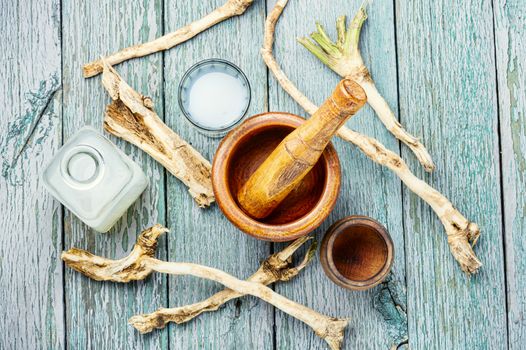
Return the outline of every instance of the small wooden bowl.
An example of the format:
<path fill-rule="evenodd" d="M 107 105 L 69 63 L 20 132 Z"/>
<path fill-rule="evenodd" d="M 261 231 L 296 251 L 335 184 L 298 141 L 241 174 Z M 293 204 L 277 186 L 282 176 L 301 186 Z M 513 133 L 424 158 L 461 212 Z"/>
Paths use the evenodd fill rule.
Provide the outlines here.
<path fill-rule="evenodd" d="M 274 210 L 270 216 L 260 220 L 255 219 L 246 214 L 238 204 L 236 196 L 239 189 L 282 140 L 287 135 L 305 121 L 303 118 L 287 113 L 266 113 L 254 116 L 246 120 L 239 126 L 226 135 L 220 144 L 214 158 L 212 170 L 212 182 L 217 203 L 224 214 L 232 223 L 244 232 L 256 238 L 275 242 L 290 241 L 307 234 L 319 226 L 326 218 L 332 210 L 338 197 L 340 186 L 340 163 L 336 152 L 332 144 L 328 145 L 319 161 L 303 180 L 299 186 Z"/>
<path fill-rule="evenodd" d="M 394 257 L 393 243 L 386 229 L 378 222 L 371 218 L 363 216 L 349 216 L 338 221 L 329 228 L 322 241 L 320 253 L 321 264 L 328 277 L 339 286 L 353 290 L 365 290 L 373 287 L 382 282 L 390 271 Z"/>

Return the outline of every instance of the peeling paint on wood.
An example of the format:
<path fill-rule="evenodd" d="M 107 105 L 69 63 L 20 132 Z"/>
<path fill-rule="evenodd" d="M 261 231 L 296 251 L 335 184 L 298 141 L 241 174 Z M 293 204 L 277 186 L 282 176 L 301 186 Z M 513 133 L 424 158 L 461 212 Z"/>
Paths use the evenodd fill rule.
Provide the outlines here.
<path fill-rule="evenodd" d="M 342 169 L 342 183 L 340 196 L 335 208 L 327 220 L 315 233 L 320 240 L 329 225 L 343 217 L 355 214 L 369 215 L 385 225 L 392 236 L 395 248 L 395 259 L 392 272 L 397 280 L 405 281 L 404 231 L 402 226 L 401 195 L 401 183 L 394 174 L 370 161 L 355 147 L 336 138 L 332 140 L 338 152 Z M 310 34 L 315 28 L 315 22 L 319 20 L 335 39 L 335 24 L 338 16 L 347 15 L 349 23 L 362 2 L 331 1 L 329 7 L 326 2 L 314 1 L 298 1 L 290 0 L 276 28 L 276 42 L 274 46 L 276 58 L 286 73 L 299 89 L 319 105 L 329 96 L 340 79 L 337 75 L 328 69 L 298 43 L 295 38 Z M 392 327 L 373 306 L 373 301 L 382 285 L 365 292 L 353 292 L 337 286 L 327 279 L 318 260 L 303 272 L 301 277 L 287 283 L 275 285 L 277 291 L 320 312 L 340 317 L 351 317 L 350 325 L 346 332 L 344 349 L 386 349 L 398 341 L 398 334 L 390 332 Z M 368 9 L 369 18 L 363 29 L 361 41 L 362 55 L 377 83 L 378 88 L 385 96 L 393 110 L 397 111 L 397 84 L 393 2 L 378 0 Z M 323 348 L 322 342 L 299 322 L 277 311 L 276 316 L 276 349 L 314 349 Z M 365 107 L 347 123 L 350 127 L 377 138 L 389 148 L 398 152 L 399 144 L 381 123 L 369 106 Z M 287 111 L 303 116 L 307 115 L 281 88 L 271 75 L 269 81 L 269 110 L 274 111 Z M 274 5 L 274 1 L 268 1 L 268 9 Z"/>
<path fill-rule="evenodd" d="M 99 0 L 82 2 L 64 1 L 63 16 L 64 116 L 64 139 L 66 140 L 83 125 L 91 125 L 101 132 L 105 107 L 111 101 L 98 77 L 86 80 L 82 76 L 81 65 L 99 57 L 100 53 L 109 52 L 143 41 L 150 40 L 162 34 L 162 9 L 160 0 L 139 2 Z M 92 281 L 67 268 L 65 275 L 66 325 L 69 347 L 83 349 L 118 349 L 167 348 L 168 337 L 166 332 L 157 332 L 144 337 L 127 324 L 127 319 L 135 314 L 149 312 L 167 304 L 167 281 L 165 276 L 155 275 L 145 281 L 125 285 Z M 121 149 L 142 167 L 150 181 L 148 188 L 109 233 L 101 234 L 89 229 L 67 210 L 64 217 L 65 233 L 65 248 L 76 247 L 87 249 L 93 253 L 117 259 L 128 254 L 141 230 L 156 223 L 164 224 L 165 211 L 164 190 L 164 169 L 145 153 L 126 142 L 105 134 Z M 134 89 L 149 94 L 159 115 L 163 116 L 162 73 L 161 55 L 155 55 L 122 64 L 117 67 L 119 73 Z M 166 259 L 166 236 L 160 240 L 158 257 Z"/>
<path fill-rule="evenodd" d="M 406 294 L 406 289 L 402 282 L 395 279 L 393 275 L 389 275 L 380 285 L 375 291 L 373 299 L 373 307 L 380 313 L 384 320 L 389 326 L 387 330 L 393 341 L 390 347 L 392 349 L 397 349 L 401 346 L 408 343 L 408 328 L 407 317 Z"/>
<path fill-rule="evenodd" d="M 177 102 L 177 92 L 179 81 L 186 70 L 195 63 L 203 59 L 217 57 L 231 61 L 245 72 L 250 83 L 252 96 L 248 116 L 263 112 L 266 90 L 266 69 L 258 51 L 262 42 L 265 11 L 264 1 L 255 1 L 242 16 L 232 18 L 213 27 L 180 46 L 165 53 L 165 85 L 166 123 L 208 159 L 212 159 L 220 139 L 207 137 L 200 133 L 185 120 Z M 173 261 L 185 261 L 198 263 L 219 268 L 241 278 L 246 278 L 256 271 L 261 261 L 267 257 L 270 251 L 270 243 L 256 240 L 246 235 L 233 226 L 222 214 L 215 203 L 208 209 L 199 209 L 175 177 L 167 176 L 168 225 L 172 230 L 172 238 L 169 242 L 169 259 Z M 229 302 L 218 312 L 206 314 L 187 324 L 170 326 L 170 345 L 174 349 L 272 349 L 273 325 L 273 312 L 271 306 L 252 297 L 240 299 L 241 303 Z M 222 287 L 208 281 L 184 277 L 169 277 L 170 306 L 180 306 L 206 298 Z M 179 2 L 165 2 L 165 31 L 172 31 L 198 18 L 223 4 L 224 0 L 188 1 L 183 5 Z"/>
<path fill-rule="evenodd" d="M 495 23 L 495 48 L 496 52 L 499 94 L 499 107 L 502 154 L 502 183 L 504 200 L 504 226 L 506 254 L 507 297 L 509 348 L 515 350 L 523 349 L 526 342 L 526 261 L 526 242 L 524 235 L 526 228 L 526 160 L 525 156 L 526 150 L 526 47 L 524 41 L 526 33 L 526 10 L 522 0 L 508 1 L 497 0 L 493 4 Z"/>
<path fill-rule="evenodd" d="M 407 255 L 407 287 L 409 342 L 410 348 L 469 349 L 505 349 L 507 345 L 503 243 L 502 241 L 497 100 L 494 53 L 492 6 L 490 1 L 471 0 L 454 3 L 446 0 L 397 2 L 396 13 L 400 117 L 403 124 L 421 132 L 423 142 L 434 158 L 437 168 L 433 174 L 426 174 L 405 148 L 402 154 L 416 174 L 430 182 L 433 187 L 445 194 L 460 211 L 481 227 L 481 235 L 474 249 L 483 263 L 480 273 L 468 279 L 460 270 L 451 256 L 441 224 L 429 207 L 409 191 L 404 188 L 404 201 L 405 247 Z"/>
<path fill-rule="evenodd" d="M 6 1 L 0 2 L 0 27 L 2 31 L 0 42 L 0 78 L 0 98 L 2 102 L 0 122 L 1 153 L 4 173 L 0 180 L 0 296 L 0 349 L 65 349 L 63 290 L 63 269 L 58 257 L 62 247 L 62 213 L 60 205 L 44 190 L 39 177 L 41 169 L 50 161 L 53 154 L 61 145 L 61 95 L 59 89 L 61 79 L 60 12 L 60 0 L 44 0 L 26 2 Z"/>
<path fill-rule="evenodd" d="M 342 194 L 332 215 L 314 234 L 320 238 L 331 223 L 345 215 L 364 214 L 376 218 L 388 228 L 395 245 L 395 261 L 390 278 L 372 290 L 359 293 L 342 289 L 329 282 L 316 259 L 295 280 L 275 285 L 277 292 L 326 314 L 352 317 L 343 348 L 390 349 L 522 349 L 526 341 L 526 244 L 523 235 L 526 228 L 526 179 L 525 14 L 522 0 L 417 1 L 403 2 L 375 0 L 369 7 L 361 41 L 362 54 L 382 94 L 410 132 L 421 137 L 437 164 L 437 172 L 427 175 L 409 151 L 402 146 L 402 154 L 414 172 L 446 194 L 461 211 L 480 225 L 483 233 L 475 249 L 484 264 L 479 274 L 467 280 L 451 257 L 442 228 L 431 209 L 406 189 L 391 172 L 372 163 L 352 146 L 335 139 L 342 166 Z M 0 147 L 2 170 L 0 188 L 0 349 L 78 348 L 113 349 L 153 348 L 158 349 L 317 349 L 325 346 L 305 325 L 253 298 L 242 298 L 184 325 L 174 325 L 143 337 L 126 323 L 131 315 L 196 301 L 220 289 L 218 285 L 193 278 L 154 276 L 143 282 L 128 285 L 94 282 L 63 268 L 58 256 L 62 249 L 77 246 L 113 258 L 128 253 L 141 229 L 156 222 L 168 224 L 172 231 L 162 239 L 159 257 L 175 261 L 191 261 L 217 267 L 243 278 L 250 275 L 271 250 L 283 247 L 252 239 L 236 229 L 223 217 L 216 205 L 206 210 L 197 208 L 182 185 L 146 154 L 126 142 L 109 137 L 143 167 L 152 184 L 109 235 L 92 232 L 53 199 L 40 185 L 39 174 L 62 143 L 85 123 L 101 130 L 104 108 L 110 100 L 97 78 L 83 80 L 81 66 L 102 54 L 152 39 L 199 18 L 225 1 L 87 1 L 0 1 L 0 27 L 8 40 L 0 40 L 0 96 L 3 102 L 0 123 Z M 220 140 L 204 137 L 183 120 L 177 101 L 178 81 L 186 69 L 200 59 L 216 57 L 232 60 L 246 72 L 253 90 L 249 115 L 270 110 L 306 115 L 267 72 L 259 54 L 266 11 L 276 0 L 258 0 L 241 16 L 225 21 L 175 49 L 118 65 L 118 72 L 135 88 L 151 97 L 160 116 L 210 160 Z M 311 32 L 317 19 L 331 32 L 338 15 L 352 16 L 362 1 L 335 0 L 329 3 L 312 0 L 291 0 L 277 27 L 275 54 L 286 73 L 315 103 L 321 103 L 331 92 L 339 79 L 294 40 Z M 400 146 L 367 107 L 347 124 L 376 138 L 396 152 Z"/>
<path fill-rule="evenodd" d="M 38 90 L 34 91 L 30 91 L 24 94 L 26 101 L 23 103 L 28 105 L 28 108 L 23 116 L 8 124 L 7 133 L 3 135 L 0 141 L 0 151 L 4 159 L 2 166 L 2 176 L 7 177 L 9 169 L 14 167 L 18 159 L 29 141 L 42 117 L 48 109 L 60 85 L 57 75 L 52 75 L 48 82 L 45 80 L 40 82 Z"/>

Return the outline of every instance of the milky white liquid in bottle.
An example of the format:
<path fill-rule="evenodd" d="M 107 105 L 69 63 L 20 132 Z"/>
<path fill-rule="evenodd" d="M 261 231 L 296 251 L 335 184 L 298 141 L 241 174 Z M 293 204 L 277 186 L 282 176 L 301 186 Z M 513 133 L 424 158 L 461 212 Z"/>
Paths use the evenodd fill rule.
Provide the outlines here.
<path fill-rule="evenodd" d="M 137 199 L 147 186 L 148 180 L 140 167 L 136 164 L 105 137 L 90 127 L 84 127 L 71 137 L 57 153 L 42 173 L 43 184 L 51 194 L 86 224 L 99 232 L 107 232 Z"/>

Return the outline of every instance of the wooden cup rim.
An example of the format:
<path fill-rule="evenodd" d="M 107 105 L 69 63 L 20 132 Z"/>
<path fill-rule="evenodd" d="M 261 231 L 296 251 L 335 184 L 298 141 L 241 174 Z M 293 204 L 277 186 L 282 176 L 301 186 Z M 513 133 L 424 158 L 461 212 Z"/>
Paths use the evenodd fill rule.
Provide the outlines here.
<path fill-rule="evenodd" d="M 386 228 L 376 220 L 366 216 L 355 215 L 343 218 L 331 225 L 323 238 L 320 250 L 320 260 L 325 273 L 333 282 L 342 287 L 347 289 L 361 291 L 372 288 L 380 283 L 386 278 L 392 267 L 394 260 L 394 244 Z M 387 255 L 383 267 L 374 275 L 365 280 L 352 280 L 343 275 L 336 267 L 333 258 L 333 246 L 335 239 L 347 229 L 354 226 L 365 226 L 371 228 L 381 237 L 387 248 Z"/>

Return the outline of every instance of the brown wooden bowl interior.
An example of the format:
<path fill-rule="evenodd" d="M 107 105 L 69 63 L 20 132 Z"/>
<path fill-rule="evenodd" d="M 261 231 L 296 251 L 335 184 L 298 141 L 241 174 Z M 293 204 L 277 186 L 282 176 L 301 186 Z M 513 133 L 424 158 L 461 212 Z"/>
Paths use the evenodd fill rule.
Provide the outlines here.
<path fill-rule="evenodd" d="M 385 228 L 375 220 L 365 217 L 355 216 L 345 218 L 332 225 L 325 236 L 322 243 L 321 259 L 324 270 L 333 281 L 346 288 L 360 290 L 371 288 L 381 282 L 390 270 L 393 260 L 393 244 Z"/>
<path fill-rule="evenodd" d="M 238 143 L 232 153 L 229 170 L 229 189 L 231 193 L 235 195 L 257 169 L 277 146 L 294 128 L 280 125 L 271 125 L 254 130 L 250 133 Z M 324 188 L 325 175 L 325 169 L 322 162 L 318 162 L 315 167 L 311 170 L 294 191 L 290 193 L 282 203 L 267 218 L 257 220 L 269 224 L 282 224 L 290 222 L 302 217 L 311 211 L 319 200 Z"/>
<path fill-rule="evenodd" d="M 338 195 L 340 183 L 340 171 L 338 158 L 333 146 L 329 145 L 319 161 L 298 186 L 269 216 L 263 219 L 254 219 L 244 212 L 238 204 L 236 196 L 239 189 L 255 171 L 259 166 L 283 139 L 287 135 L 304 121 L 302 118 L 286 113 L 268 113 L 250 118 L 226 136 L 219 147 L 214 158 L 212 177 L 216 199 L 225 216 L 243 231 L 257 238 L 274 241 L 288 241 L 309 233 L 323 222 L 334 206 Z"/>

